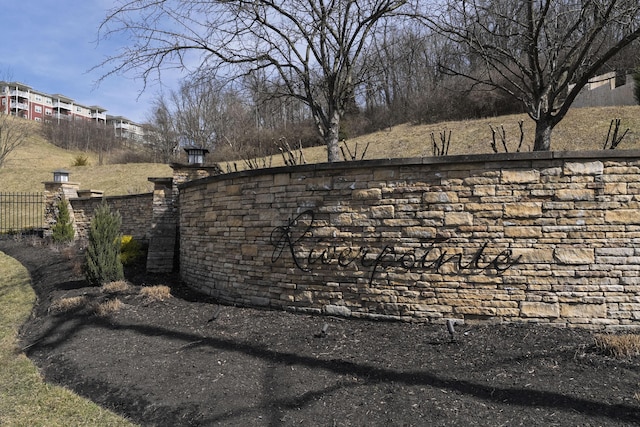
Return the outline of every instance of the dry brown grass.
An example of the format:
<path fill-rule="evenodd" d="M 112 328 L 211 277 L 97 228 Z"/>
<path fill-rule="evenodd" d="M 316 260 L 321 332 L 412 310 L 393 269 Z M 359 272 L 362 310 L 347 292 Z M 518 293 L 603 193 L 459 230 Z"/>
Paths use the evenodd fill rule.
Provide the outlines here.
<path fill-rule="evenodd" d="M 61 298 L 53 301 L 50 306 L 49 311 L 56 313 L 62 313 L 72 311 L 87 306 L 89 299 L 85 296 L 76 296 L 74 297 Z"/>
<path fill-rule="evenodd" d="M 79 257 L 74 259 L 73 258 L 71 265 L 72 273 L 76 276 L 83 276 L 83 260 Z"/>
<path fill-rule="evenodd" d="M 491 148 L 492 133 L 490 126 L 497 127 L 504 126 L 509 151 L 514 152 L 518 144 L 520 136 L 518 122 L 524 120 L 524 141 L 522 151 L 529 151 L 533 144 L 535 124 L 526 114 L 516 114 L 482 119 L 430 124 L 402 124 L 350 139 L 345 141 L 353 152 L 357 143 L 359 155 L 368 144 L 365 160 L 403 157 L 407 158 L 432 156 L 432 148 L 431 133 L 439 141 L 440 132 L 451 131 L 450 155 L 477 154 L 488 154 L 493 152 Z M 619 146 L 618 150 L 640 149 L 640 106 L 620 107 L 579 108 L 571 109 L 563 120 L 557 125 L 552 134 L 551 147 L 553 151 L 567 151 L 602 150 L 612 118 L 621 118 L 620 134 L 629 127 L 629 131 Z M 314 147 L 303 150 L 307 163 L 327 162 L 326 147 Z M 272 159 L 273 166 L 281 166 L 283 162 L 281 156 L 275 155 Z M 235 161 L 239 168 L 245 168 L 241 161 Z M 224 163 L 220 165 L 225 172 L 228 164 Z"/>
<path fill-rule="evenodd" d="M 120 311 L 125 305 L 117 298 L 98 304 L 95 308 L 95 314 L 101 317 L 104 317 L 116 312 Z"/>
<path fill-rule="evenodd" d="M 61 255 L 65 257 L 68 260 L 72 260 L 78 256 L 77 249 L 75 246 L 69 245 L 62 245 L 60 249 L 60 251 Z"/>
<path fill-rule="evenodd" d="M 596 347 L 604 353 L 615 357 L 624 358 L 640 355 L 640 334 L 621 334 L 617 335 L 599 334 L 594 336 Z"/>
<path fill-rule="evenodd" d="M 80 183 L 81 188 L 101 190 L 108 196 L 146 192 L 151 190 L 152 185 L 148 181 L 149 177 L 173 176 L 171 168 L 163 164 L 116 164 L 99 166 L 95 155 L 74 151 L 67 151 L 47 143 L 43 138 L 37 136 L 9 156 L 6 166 L 0 169 L 0 180 L 3 184 L 3 191 L 42 191 L 42 182 L 52 180 L 52 170 L 64 168 L 71 172 L 71 181 Z M 510 151 L 514 151 L 519 138 L 518 121 L 524 120 L 524 150 L 533 145 L 534 123 L 527 115 L 508 115 L 483 119 L 429 124 L 403 124 L 346 140 L 352 152 L 357 144 L 359 154 L 368 145 L 365 160 L 404 157 L 428 157 L 432 155 L 431 133 L 435 135 L 437 141 L 440 131 L 451 131 L 450 155 L 491 153 L 491 127 L 504 126 Z M 597 150 L 602 149 L 611 120 L 615 118 L 621 118 L 621 132 L 630 129 L 617 150 L 640 149 L 640 106 L 622 107 L 578 108 L 572 109 L 552 133 L 552 147 L 553 151 Z M 307 163 L 319 163 L 327 161 L 326 147 L 313 147 L 303 150 Z M 77 155 L 87 156 L 90 166 L 72 166 Z M 274 167 L 283 165 L 282 156 L 276 155 L 272 158 Z M 240 170 L 246 167 L 241 160 L 235 160 Z M 228 164 L 224 163 L 220 165 L 225 172 Z"/>
<path fill-rule="evenodd" d="M 101 286 L 101 291 L 108 294 L 125 293 L 130 292 L 131 286 L 127 281 L 123 280 L 120 280 L 108 283 Z"/>
<path fill-rule="evenodd" d="M 48 143 L 40 135 L 36 135 L 25 144 L 9 155 L 5 166 L 0 169 L 0 179 L 3 184 L 2 191 L 13 192 L 34 192 L 43 190 L 42 181 L 51 181 L 53 177 L 52 172 L 57 169 L 63 168 L 71 171 L 70 180 L 79 183 L 82 189 L 89 189 L 103 190 L 107 196 L 149 192 L 152 188 L 152 184 L 147 181 L 149 177 L 172 176 L 172 170 L 168 165 L 147 163 L 135 164 L 108 164 L 100 166 L 96 155 L 79 151 L 68 151 Z M 75 158 L 80 155 L 88 158 L 89 166 L 73 166 Z M 39 125 L 34 122 L 34 127 Z"/>
<path fill-rule="evenodd" d="M 141 296 L 150 301 L 163 301 L 167 299 L 171 298 L 170 287 L 163 285 L 157 285 L 155 286 L 149 286 L 141 288 L 140 293 Z"/>

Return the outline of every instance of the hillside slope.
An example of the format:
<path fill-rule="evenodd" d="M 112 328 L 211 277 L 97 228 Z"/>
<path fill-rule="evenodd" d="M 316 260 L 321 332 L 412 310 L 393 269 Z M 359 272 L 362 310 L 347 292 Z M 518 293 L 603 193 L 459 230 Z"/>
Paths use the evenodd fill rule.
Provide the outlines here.
<path fill-rule="evenodd" d="M 4 167 L 0 169 L 0 192 L 35 192 L 42 191 L 44 187 L 42 183 L 53 179 L 53 170 L 64 169 L 70 171 L 70 181 L 80 183 L 81 189 L 104 190 L 106 195 L 120 195 L 147 192 L 153 188 L 147 177 L 163 177 L 173 175 L 169 165 L 148 163 L 138 164 L 110 164 L 99 166 L 97 156 L 93 154 L 61 149 L 47 142 L 40 136 L 36 135 L 12 153 L 8 158 Z M 89 158 L 89 166 L 73 167 L 76 156 L 84 156 Z"/>
<path fill-rule="evenodd" d="M 432 143 L 430 134 L 434 134 L 436 141 L 440 142 L 440 132 L 451 132 L 449 155 L 492 153 L 491 144 L 492 136 L 490 125 L 496 128 L 504 124 L 509 152 L 515 152 L 519 141 L 520 133 L 518 125 L 519 120 L 524 120 L 524 141 L 522 151 L 529 151 L 533 145 L 535 125 L 533 121 L 525 114 L 494 117 L 483 119 L 420 125 L 405 124 L 380 130 L 374 133 L 350 139 L 347 143 L 353 153 L 358 146 L 358 159 L 368 143 L 365 159 L 432 156 Z M 629 127 L 629 131 L 617 149 L 624 150 L 640 148 L 640 106 L 622 107 L 578 108 L 570 110 L 566 117 L 552 132 L 552 151 L 597 150 L 602 149 L 612 119 L 621 118 L 620 134 Z M 326 149 L 321 146 L 305 150 L 305 159 L 310 163 L 326 161 Z M 274 155 L 273 164 L 282 164 L 281 159 Z M 501 152 L 504 151 L 499 141 Z"/>
<path fill-rule="evenodd" d="M 80 183 L 82 189 L 102 190 L 107 195 L 122 195 L 149 191 L 153 188 L 148 181 L 148 177 L 164 177 L 172 175 L 171 167 L 163 164 L 110 164 L 99 166 L 96 155 L 62 149 L 47 143 L 41 136 L 37 136 L 11 154 L 4 168 L 0 169 L 0 191 L 22 192 L 43 190 L 42 182 L 52 180 L 52 171 L 62 168 L 71 171 L 71 181 Z M 360 158 L 366 147 L 365 159 L 433 156 L 431 133 L 439 144 L 441 132 L 451 133 L 449 155 L 491 153 L 491 126 L 497 128 L 504 125 L 509 152 L 515 152 L 520 136 L 518 121 L 524 120 L 524 141 L 522 151 L 529 151 L 533 144 L 534 122 L 525 115 L 510 115 L 483 119 L 422 125 L 403 124 L 347 140 L 348 148 Z M 621 133 L 629 129 L 618 150 L 640 149 L 640 106 L 627 107 L 573 108 L 552 133 L 552 150 L 557 151 L 590 150 L 602 149 L 612 119 L 621 118 Z M 304 157 L 307 163 L 326 162 L 326 150 L 323 146 L 304 149 Z M 74 160 L 78 155 L 89 156 L 90 166 L 73 167 Z M 282 156 L 273 156 L 270 161 L 271 166 L 279 166 L 283 164 Z M 238 169 L 246 168 L 243 161 L 235 161 Z M 504 151 L 499 140 L 500 152 Z"/>

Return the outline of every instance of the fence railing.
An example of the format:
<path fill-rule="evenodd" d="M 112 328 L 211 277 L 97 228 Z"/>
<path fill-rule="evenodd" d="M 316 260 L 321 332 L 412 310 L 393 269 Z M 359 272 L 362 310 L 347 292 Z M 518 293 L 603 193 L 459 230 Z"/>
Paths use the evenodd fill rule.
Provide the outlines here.
<path fill-rule="evenodd" d="M 43 193 L 26 193 L 15 192 L 11 193 L 0 193 L 0 235 L 23 233 L 38 233 L 42 231 L 44 224 L 44 198 Z"/>

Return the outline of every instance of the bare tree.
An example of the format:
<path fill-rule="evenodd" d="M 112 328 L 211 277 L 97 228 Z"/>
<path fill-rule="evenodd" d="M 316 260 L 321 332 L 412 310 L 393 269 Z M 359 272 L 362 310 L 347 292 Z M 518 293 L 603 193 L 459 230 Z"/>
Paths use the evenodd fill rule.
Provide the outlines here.
<path fill-rule="evenodd" d="M 437 95 L 438 86 L 442 87 L 446 85 L 448 76 L 443 76 L 438 67 L 441 54 L 445 52 L 447 47 L 442 43 L 443 37 L 432 33 L 423 27 L 406 24 L 401 27 L 391 25 L 383 27 L 379 36 L 373 41 L 372 46 L 362 60 L 367 72 L 363 94 L 366 106 L 365 111 L 369 113 L 383 106 L 388 117 L 385 121 L 389 125 L 412 121 L 423 121 L 427 114 L 435 119 L 437 115 L 430 106 L 434 105 L 441 110 L 445 108 L 442 101 Z"/>
<path fill-rule="evenodd" d="M 161 162 L 168 163 L 173 159 L 176 154 L 179 144 L 179 138 L 177 133 L 173 116 L 168 106 L 164 97 L 161 96 L 155 99 L 149 123 L 150 129 L 149 128 L 148 137 L 154 154 L 160 157 Z"/>
<path fill-rule="evenodd" d="M 501 0 L 442 0 L 437 16 L 425 18 L 431 27 L 460 45 L 459 52 L 462 58 L 456 67 L 446 66 L 448 72 L 469 78 L 480 86 L 501 89 L 521 102 L 529 115 L 536 123 L 534 151 L 550 150 L 552 129 L 562 120 L 578 93 L 603 65 L 640 36 L 640 5 L 637 0 L 529 0 L 523 1 Z"/>
<path fill-rule="evenodd" d="M 285 130 L 292 125 L 297 125 L 312 118 L 309 114 L 309 110 L 304 103 L 291 97 L 283 97 L 281 94 L 287 90 L 280 84 L 274 84 L 263 70 L 254 72 L 243 80 L 243 85 L 248 92 L 252 105 L 255 124 L 256 128 L 260 130 L 266 129 L 271 130 Z"/>
<path fill-rule="evenodd" d="M 222 88 L 212 80 L 197 79 L 184 81 L 178 92 L 173 91 L 170 97 L 175 108 L 174 115 L 176 129 L 180 137 L 185 139 L 187 143 L 214 150 L 219 133 L 221 111 L 224 107 L 221 100 Z"/>
<path fill-rule="evenodd" d="M 26 142 L 33 135 L 33 124 L 28 122 L 26 119 L 17 118 L 8 114 L 0 113 L 0 168 L 3 167 L 8 156 L 15 150 Z"/>
<path fill-rule="evenodd" d="M 99 154 L 99 163 L 102 164 L 104 160 L 104 155 L 110 152 L 114 149 L 122 146 L 122 139 L 118 140 L 113 132 L 113 128 L 103 123 L 97 123 L 93 121 L 83 120 L 62 120 L 58 123 L 55 121 L 44 121 L 41 127 L 41 132 L 48 142 L 65 149 L 88 151 L 94 152 Z"/>
<path fill-rule="evenodd" d="M 358 81 L 357 58 L 366 50 L 379 22 L 392 16 L 412 0 L 240 0 L 236 1 L 220 0 L 203 1 L 197 0 L 126 0 L 112 10 L 100 27 L 104 36 L 125 33 L 130 35 L 134 43 L 99 66 L 108 68 L 106 76 L 113 73 L 133 72 L 142 77 L 146 83 L 167 66 L 188 69 L 190 64 L 195 64 L 191 71 L 201 75 L 213 75 L 217 73 L 238 77 L 262 70 L 277 87 L 283 88 L 282 95 L 298 99 L 309 107 L 317 129 L 327 145 L 329 162 L 341 160 L 338 142 L 340 121 L 353 98 L 354 88 Z"/>
<path fill-rule="evenodd" d="M 237 142 L 244 139 L 246 135 L 255 133 L 255 126 L 251 116 L 251 108 L 238 90 L 215 79 L 188 79 L 183 83 L 178 91 L 172 91 L 169 97 L 171 102 L 172 116 L 175 128 L 181 142 L 208 148 L 214 154 L 223 146 L 230 146 L 237 150 Z"/>

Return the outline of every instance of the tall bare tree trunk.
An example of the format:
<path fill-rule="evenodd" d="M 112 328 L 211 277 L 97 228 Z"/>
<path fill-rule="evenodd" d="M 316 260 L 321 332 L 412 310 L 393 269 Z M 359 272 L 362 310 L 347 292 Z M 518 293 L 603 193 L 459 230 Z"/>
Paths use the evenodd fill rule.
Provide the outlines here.
<path fill-rule="evenodd" d="M 339 139 L 340 119 L 340 115 L 337 110 L 332 111 L 329 126 L 324 136 L 324 141 L 326 145 L 328 153 L 328 162 L 335 162 L 340 161 Z"/>
<path fill-rule="evenodd" d="M 542 117 L 536 121 L 535 135 L 534 146 L 533 151 L 549 151 L 551 142 L 551 135 L 554 125 L 550 119 L 545 117 Z"/>

